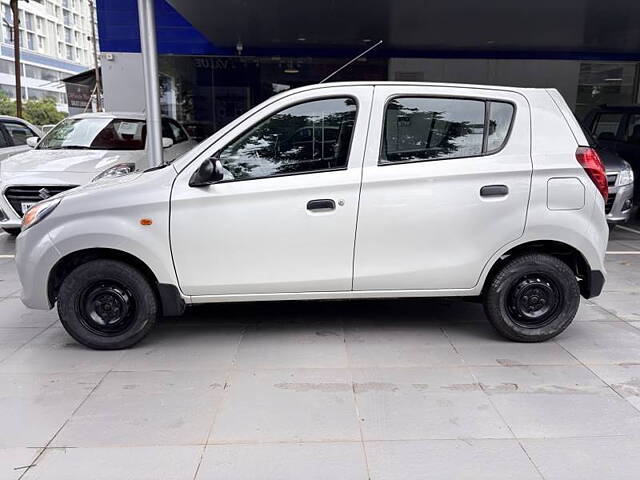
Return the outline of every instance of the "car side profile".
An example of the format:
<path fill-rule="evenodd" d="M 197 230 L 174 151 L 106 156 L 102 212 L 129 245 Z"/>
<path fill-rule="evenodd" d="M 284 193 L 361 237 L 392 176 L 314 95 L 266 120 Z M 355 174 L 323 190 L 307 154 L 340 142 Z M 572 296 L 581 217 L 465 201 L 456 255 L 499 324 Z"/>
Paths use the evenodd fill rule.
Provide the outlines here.
<path fill-rule="evenodd" d="M 544 341 L 562 332 L 573 321 L 580 299 L 599 295 L 605 280 L 604 258 L 608 232 L 604 211 L 608 187 L 603 165 L 557 90 L 447 84 L 380 82 L 352 82 L 315 85 L 284 92 L 255 107 L 167 166 L 89 184 L 33 206 L 26 213 L 16 247 L 16 262 L 23 287 L 22 300 L 28 307 L 42 309 L 57 307 L 62 324 L 77 341 L 96 349 L 127 348 L 144 338 L 160 315 L 180 315 L 188 305 L 213 302 L 458 296 L 482 299 L 489 322 L 508 339 L 526 342 Z"/>

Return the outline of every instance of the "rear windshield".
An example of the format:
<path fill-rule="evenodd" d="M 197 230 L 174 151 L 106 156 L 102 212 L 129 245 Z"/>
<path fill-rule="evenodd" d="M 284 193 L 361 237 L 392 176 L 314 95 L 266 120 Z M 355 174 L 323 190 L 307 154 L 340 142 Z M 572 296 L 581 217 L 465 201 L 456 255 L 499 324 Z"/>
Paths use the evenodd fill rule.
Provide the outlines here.
<path fill-rule="evenodd" d="M 146 132 L 145 120 L 137 120 L 101 118 L 78 118 L 64 120 L 51 130 L 38 145 L 37 149 L 82 149 L 105 150 L 143 150 L 145 146 Z"/>

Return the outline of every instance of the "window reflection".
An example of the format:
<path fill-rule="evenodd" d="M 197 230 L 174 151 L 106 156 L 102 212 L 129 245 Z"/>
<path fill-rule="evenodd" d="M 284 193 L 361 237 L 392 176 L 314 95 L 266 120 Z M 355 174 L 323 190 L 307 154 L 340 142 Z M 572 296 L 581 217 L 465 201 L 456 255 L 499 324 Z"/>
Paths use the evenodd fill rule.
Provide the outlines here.
<path fill-rule="evenodd" d="M 270 117 L 231 143 L 220 152 L 219 157 L 226 171 L 225 180 L 237 180 L 346 168 L 348 160 L 348 152 L 353 131 L 356 112 L 356 104 L 352 98 L 332 98 L 302 103 L 284 110 Z"/>
<path fill-rule="evenodd" d="M 439 98 L 397 98 L 388 103 L 386 115 L 382 163 L 388 163 L 474 156 L 482 153 L 485 102 L 476 100 Z"/>

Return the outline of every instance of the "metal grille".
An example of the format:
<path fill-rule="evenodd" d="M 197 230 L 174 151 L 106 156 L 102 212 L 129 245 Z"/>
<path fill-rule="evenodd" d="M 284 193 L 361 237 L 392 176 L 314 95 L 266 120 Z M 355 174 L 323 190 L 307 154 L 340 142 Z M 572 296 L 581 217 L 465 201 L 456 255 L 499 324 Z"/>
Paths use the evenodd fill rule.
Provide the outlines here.
<path fill-rule="evenodd" d="M 60 185 L 56 186 L 19 186 L 7 188 L 4 193 L 5 197 L 16 213 L 22 217 L 24 214 L 22 207 L 23 203 L 36 203 L 70 189 L 77 187 L 77 185 Z"/>
<path fill-rule="evenodd" d="M 606 214 L 610 213 L 612 208 L 615 201 L 616 194 L 612 194 L 610 193 L 608 197 L 607 201 L 605 205 L 605 212 Z"/>
<path fill-rule="evenodd" d="M 615 186 L 618 174 L 616 173 L 612 174 L 607 174 L 606 177 L 607 175 L 608 186 Z"/>

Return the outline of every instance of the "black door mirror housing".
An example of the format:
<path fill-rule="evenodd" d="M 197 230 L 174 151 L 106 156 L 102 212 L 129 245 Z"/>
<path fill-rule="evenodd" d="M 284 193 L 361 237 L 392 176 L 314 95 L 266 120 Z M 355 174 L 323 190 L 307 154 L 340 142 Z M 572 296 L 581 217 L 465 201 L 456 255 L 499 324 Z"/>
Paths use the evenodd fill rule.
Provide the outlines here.
<path fill-rule="evenodd" d="M 201 187 L 211 185 L 222 180 L 224 176 L 224 172 L 221 161 L 215 157 L 207 158 L 194 173 L 189 182 L 189 186 L 194 187 Z"/>

